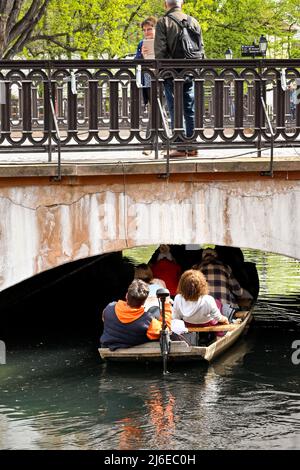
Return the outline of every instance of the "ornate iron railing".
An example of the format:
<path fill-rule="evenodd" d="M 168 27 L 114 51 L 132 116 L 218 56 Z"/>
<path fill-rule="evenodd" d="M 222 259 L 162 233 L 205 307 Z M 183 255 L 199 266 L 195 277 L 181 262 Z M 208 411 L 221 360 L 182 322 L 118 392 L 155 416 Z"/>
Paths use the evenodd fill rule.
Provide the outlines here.
<path fill-rule="evenodd" d="M 111 150 L 115 148 L 119 150 L 160 148 L 166 141 L 166 135 L 157 103 L 158 96 L 164 101 L 163 85 L 164 79 L 170 73 L 174 77 L 175 93 L 175 130 L 171 139 L 171 144 L 180 137 L 185 146 L 182 97 L 184 80 L 187 75 L 192 75 L 195 83 L 195 132 L 190 144 L 196 147 L 257 147 L 259 153 L 262 146 L 270 146 L 271 136 L 261 102 L 261 97 L 265 101 L 269 119 L 273 128 L 275 145 L 284 146 L 288 145 L 299 146 L 300 114 L 296 87 L 300 80 L 300 60 L 249 60 L 160 61 L 0 61 L 0 152 L 17 151 L 47 151 L 51 160 L 52 149 L 60 143 L 62 151 L 93 149 Z M 136 64 L 142 64 L 142 70 L 151 76 L 150 107 L 144 108 L 142 96 L 142 90 L 138 88 L 136 78 Z M 290 86 L 285 90 L 281 78 L 281 69 L 286 69 L 286 81 Z M 55 117 L 51 111 L 50 100 L 52 99 Z"/>

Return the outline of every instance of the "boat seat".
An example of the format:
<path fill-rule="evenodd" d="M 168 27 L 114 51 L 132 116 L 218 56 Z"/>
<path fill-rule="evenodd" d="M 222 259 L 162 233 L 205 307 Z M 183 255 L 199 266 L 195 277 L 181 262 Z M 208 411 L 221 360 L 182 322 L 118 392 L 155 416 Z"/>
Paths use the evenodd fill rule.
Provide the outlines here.
<path fill-rule="evenodd" d="M 249 312 L 247 311 L 240 311 L 235 313 L 234 317 L 237 319 L 237 323 L 223 324 L 219 324 L 215 326 L 210 326 L 202 327 L 198 326 L 192 327 L 188 327 L 188 332 L 209 332 L 232 331 L 238 328 L 240 324 L 247 316 Z"/>
<path fill-rule="evenodd" d="M 235 323 L 233 324 L 226 324 L 222 325 L 222 324 L 214 326 L 200 327 L 188 327 L 188 332 L 213 332 L 232 331 L 238 328 L 240 324 L 241 323 Z"/>

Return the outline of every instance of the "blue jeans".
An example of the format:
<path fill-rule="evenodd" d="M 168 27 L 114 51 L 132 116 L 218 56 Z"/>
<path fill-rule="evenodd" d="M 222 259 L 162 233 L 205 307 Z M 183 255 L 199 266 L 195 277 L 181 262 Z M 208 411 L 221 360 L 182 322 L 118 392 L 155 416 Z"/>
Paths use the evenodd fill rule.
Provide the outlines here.
<path fill-rule="evenodd" d="M 191 78 L 184 82 L 183 89 L 183 105 L 184 111 L 185 127 L 186 137 L 190 137 L 193 135 L 195 124 L 194 98 L 194 84 Z M 166 99 L 169 112 L 171 120 L 171 126 L 174 130 L 174 84 L 172 78 L 167 78 L 164 82 L 164 86 Z"/>

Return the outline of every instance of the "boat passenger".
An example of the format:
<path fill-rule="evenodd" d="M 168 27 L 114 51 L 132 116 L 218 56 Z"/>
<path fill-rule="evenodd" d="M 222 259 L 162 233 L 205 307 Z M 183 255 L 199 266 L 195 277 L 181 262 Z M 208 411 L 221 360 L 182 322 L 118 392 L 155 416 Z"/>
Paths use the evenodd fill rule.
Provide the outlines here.
<path fill-rule="evenodd" d="M 157 257 L 157 260 L 150 265 L 154 276 L 156 278 L 162 279 L 165 282 L 166 286 L 170 293 L 171 297 L 176 296 L 177 288 L 181 272 L 181 268 L 174 258 L 170 250 L 169 245 L 162 244 L 159 248 L 159 253 Z"/>
<path fill-rule="evenodd" d="M 149 294 L 149 289 L 146 283 L 138 279 L 134 279 L 128 288 L 125 301 L 121 300 L 108 304 L 104 310 L 102 318 L 104 323 L 104 328 L 103 333 L 100 338 L 101 347 L 107 347 L 113 351 L 119 348 L 127 348 L 145 343 L 145 342 L 159 339 L 162 327 L 162 320 L 161 315 L 157 308 L 151 309 L 145 312 L 144 304 Z M 171 306 L 166 300 L 165 307 L 165 318 L 168 328 L 170 328 L 171 320 Z"/>
<path fill-rule="evenodd" d="M 152 271 L 149 265 L 145 263 L 143 263 L 136 266 L 135 271 L 135 278 L 140 279 L 145 282 L 148 286 L 149 290 L 149 294 L 144 305 L 145 311 L 154 306 L 159 307 L 159 301 L 156 295 L 156 291 L 162 288 L 166 288 L 166 284 L 163 280 L 153 277 Z"/>
<path fill-rule="evenodd" d="M 183 319 L 187 327 L 202 326 L 214 326 L 220 323 L 225 324 L 229 324 L 227 317 L 222 315 L 218 307 L 214 298 L 210 295 L 208 295 L 208 285 L 205 276 L 198 270 L 191 269 L 183 273 L 180 279 L 178 287 L 178 293 L 174 299 L 172 319 Z M 224 336 L 224 332 L 216 332 L 216 336 L 219 337 Z"/>
<path fill-rule="evenodd" d="M 241 286 L 249 291 L 252 296 L 256 299 L 258 295 L 259 291 L 259 279 L 257 271 L 256 264 L 252 262 L 245 261 L 243 252 L 240 248 L 227 246 L 216 245 L 215 249 L 218 255 L 218 259 L 231 268 L 233 275 L 237 280 Z"/>
<path fill-rule="evenodd" d="M 222 304 L 228 304 L 235 308 L 239 307 L 238 303 L 242 300 L 252 300 L 253 298 L 251 294 L 246 289 L 242 288 L 237 279 L 233 276 L 232 269 L 221 261 L 218 257 L 216 250 L 207 247 L 202 254 L 202 261 L 196 268 L 200 270 L 205 276 L 208 284 L 209 292 L 214 298 L 220 300 Z"/>

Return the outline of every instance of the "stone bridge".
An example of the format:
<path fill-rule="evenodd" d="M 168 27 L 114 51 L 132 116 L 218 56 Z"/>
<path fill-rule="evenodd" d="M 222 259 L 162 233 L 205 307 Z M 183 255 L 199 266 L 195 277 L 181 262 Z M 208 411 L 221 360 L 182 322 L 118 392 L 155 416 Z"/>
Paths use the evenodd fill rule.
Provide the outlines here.
<path fill-rule="evenodd" d="M 71 261 L 137 246 L 162 243 L 209 243 L 268 251 L 300 259 L 300 161 L 296 158 L 275 158 L 273 176 L 264 176 L 261 172 L 269 169 L 269 160 L 263 157 L 254 159 L 244 158 L 235 161 L 225 160 L 219 161 L 199 159 L 170 162 L 170 174 L 166 176 L 166 163 L 161 160 L 139 162 L 121 161 L 117 163 L 65 163 L 62 167 L 62 180 L 57 182 L 53 177 L 57 168 L 52 164 L 0 165 L 0 291 L 36 274 Z"/>

